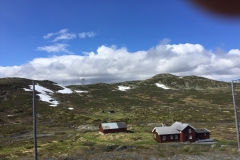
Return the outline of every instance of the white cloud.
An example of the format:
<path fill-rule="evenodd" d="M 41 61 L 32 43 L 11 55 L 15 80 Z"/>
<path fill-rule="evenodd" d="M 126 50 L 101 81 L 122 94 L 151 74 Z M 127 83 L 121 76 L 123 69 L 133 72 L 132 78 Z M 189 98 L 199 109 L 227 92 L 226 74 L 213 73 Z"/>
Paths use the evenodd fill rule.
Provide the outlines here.
<path fill-rule="evenodd" d="M 46 39 L 50 38 L 55 35 L 58 35 L 66 33 L 68 30 L 69 29 L 63 29 L 58 32 L 52 33 L 48 33 L 48 34 L 43 36 L 44 39 Z"/>
<path fill-rule="evenodd" d="M 238 55 L 239 57 L 240 53 L 240 50 L 238 49 L 233 49 L 228 52 L 228 53 L 232 55 Z"/>
<path fill-rule="evenodd" d="M 95 36 L 97 34 L 92 31 L 90 32 L 85 32 L 79 33 L 79 38 L 84 38 L 89 37 L 90 38 Z"/>
<path fill-rule="evenodd" d="M 58 34 L 63 34 L 67 32 L 69 30 L 67 29 L 63 29 L 59 31 Z"/>
<path fill-rule="evenodd" d="M 61 40 L 68 40 L 76 38 L 76 34 L 72 33 L 66 33 L 62 34 L 56 37 L 53 41 L 54 42 Z"/>
<path fill-rule="evenodd" d="M 46 46 L 42 47 L 38 47 L 37 50 L 41 51 L 45 51 L 49 53 L 58 53 L 60 52 L 72 54 L 73 53 L 65 48 L 70 45 L 66 44 L 57 43 L 57 44 Z"/>
<path fill-rule="evenodd" d="M 53 33 L 48 33 L 48 34 L 43 36 L 44 39 L 47 39 L 53 36 L 54 35 L 56 34 Z"/>
<path fill-rule="evenodd" d="M 80 84 L 83 77 L 85 80 L 85 84 L 91 83 L 102 82 L 110 83 L 122 81 L 147 79 L 157 74 L 164 73 L 169 73 L 181 76 L 193 75 L 222 80 L 240 78 L 240 54 L 238 49 L 233 49 L 226 53 L 222 54 L 216 54 L 211 51 L 205 50 L 203 46 L 199 44 L 192 44 L 188 43 L 184 44 L 166 44 L 162 43 L 146 51 L 129 52 L 126 48 L 117 48 L 114 46 L 100 46 L 96 52 L 89 52 L 82 56 L 78 55 L 70 55 L 54 56 L 47 58 L 37 58 L 24 65 L 18 66 L 0 67 L 0 77 L 22 77 L 36 79 L 46 79 L 61 83 L 64 79 L 69 84 L 77 83 Z M 69 52 L 66 50 L 67 44 L 57 44 L 51 46 L 39 47 L 38 50 L 43 50 L 49 52 Z"/>
<path fill-rule="evenodd" d="M 68 40 L 76 38 L 76 34 L 74 33 L 68 33 L 68 29 L 63 29 L 58 32 L 54 33 L 48 33 L 48 34 L 43 36 L 44 39 L 48 39 L 52 37 L 56 37 L 51 41 L 54 42 L 61 40 Z"/>

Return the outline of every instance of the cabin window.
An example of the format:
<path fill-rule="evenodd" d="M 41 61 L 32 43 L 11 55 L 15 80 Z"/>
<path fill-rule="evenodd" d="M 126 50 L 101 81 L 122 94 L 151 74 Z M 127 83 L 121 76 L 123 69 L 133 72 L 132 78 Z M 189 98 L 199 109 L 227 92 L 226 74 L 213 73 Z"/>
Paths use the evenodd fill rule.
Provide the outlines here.
<path fill-rule="evenodd" d="M 189 135 L 189 139 L 192 139 L 192 135 Z"/>
<path fill-rule="evenodd" d="M 156 138 L 156 134 L 154 134 L 154 138 Z"/>
<path fill-rule="evenodd" d="M 178 139 L 178 135 L 175 135 L 175 139 Z"/>
<path fill-rule="evenodd" d="M 204 136 L 206 136 L 206 133 L 204 133 Z"/>
<path fill-rule="evenodd" d="M 166 140 L 166 136 L 163 136 L 163 140 Z"/>
<path fill-rule="evenodd" d="M 173 135 L 170 135 L 170 139 L 173 139 Z"/>
<path fill-rule="evenodd" d="M 189 129 L 189 133 L 193 132 L 191 131 L 193 130 Z"/>

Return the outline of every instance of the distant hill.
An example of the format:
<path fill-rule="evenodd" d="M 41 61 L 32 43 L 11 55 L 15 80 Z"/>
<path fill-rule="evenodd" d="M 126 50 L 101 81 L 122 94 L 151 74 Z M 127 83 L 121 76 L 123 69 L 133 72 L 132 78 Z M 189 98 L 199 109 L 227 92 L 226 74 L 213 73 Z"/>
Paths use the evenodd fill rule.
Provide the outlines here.
<path fill-rule="evenodd" d="M 146 83 L 160 83 L 165 85 L 173 89 L 205 89 L 214 88 L 229 87 L 230 83 L 223 82 L 209 79 L 203 77 L 191 76 L 179 77 L 181 76 L 176 76 L 169 74 L 158 74 L 151 78 L 144 81 Z"/>
<path fill-rule="evenodd" d="M 158 74 L 149 79 L 123 82 L 119 83 L 109 84 L 102 83 L 85 85 L 71 85 L 66 87 L 57 85 L 56 83 L 46 80 L 36 82 L 40 87 L 45 88 L 46 91 L 37 91 L 37 102 L 39 117 L 39 121 L 45 122 L 50 121 L 70 123 L 95 123 L 103 121 L 109 121 L 110 117 L 98 115 L 101 111 L 115 110 L 124 114 L 114 120 L 124 120 L 133 123 L 137 122 L 137 119 L 129 117 L 127 113 L 142 114 L 147 106 L 150 116 L 143 118 L 142 121 L 151 121 L 157 119 L 156 112 L 157 107 L 166 107 L 179 106 L 183 108 L 188 108 L 192 106 L 198 106 L 202 105 L 209 106 L 229 106 L 231 109 L 232 101 L 230 83 L 218 81 L 196 76 L 189 76 L 181 77 L 168 74 Z M 0 81 L 0 124 L 21 123 L 30 123 L 29 119 L 32 117 L 32 94 L 31 90 L 32 80 L 21 78 L 2 78 Z M 72 92 L 65 93 L 60 91 L 67 89 Z M 165 111 L 158 115 L 158 117 L 164 116 Z M 131 106 L 139 106 L 139 108 L 132 109 Z M 184 117 L 185 120 L 191 120 L 191 118 Z M 164 119 L 170 119 L 169 114 Z M 236 90 L 240 88 L 237 83 Z M 44 96 L 48 100 L 43 100 Z M 179 121 L 182 117 L 178 117 Z"/>

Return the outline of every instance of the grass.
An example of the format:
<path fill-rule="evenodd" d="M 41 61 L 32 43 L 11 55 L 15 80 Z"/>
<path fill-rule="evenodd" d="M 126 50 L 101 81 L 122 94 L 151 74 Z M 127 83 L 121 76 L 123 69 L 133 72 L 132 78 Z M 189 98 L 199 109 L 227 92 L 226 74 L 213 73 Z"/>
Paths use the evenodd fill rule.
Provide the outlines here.
<path fill-rule="evenodd" d="M 157 144 L 152 138 L 152 134 L 147 131 L 144 127 L 134 127 L 134 133 L 114 133 L 106 135 L 101 135 L 96 131 L 89 132 L 83 133 L 69 130 L 64 133 L 59 135 L 55 135 L 49 139 L 46 140 L 46 137 L 40 138 L 38 140 L 38 149 L 39 157 L 43 158 L 47 156 L 58 157 L 64 156 L 65 154 L 72 155 L 78 155 L 78 153 L 94 151 L 94 153 L 98 153 L 115 150 L 118 146 L 126 146 L 128 152 L 143 152 L 148 150 L 148 154 L 150 153 L 158 157 L 169 157 L 180 154 L 187 155 L 200 155 L 205 152 L 216 152 L 220 151 L 226 153 L 236 153 L 236 143 L 230 141 L 224 140 L 217 140 L 218 144 L 213 148 L 209 145 L 205 145 L 185 144 L 175 143 Z M 5 157 L 11 159 L 17 159 L 23 157 L 27 157 L 31 158 L 33 153 L 33 142 L 29 141 L 23 141 L 20 146 L 15 144 L 7 146 L 0 150 L 0 156 Z M 221 148 L 222 145 L 226 145 L 226 148 Z M 16 147 L 11 147 L 14 145 Z"/>
<path fill-rule="evenodd" d="M 37 121 L 39 135 L 47 135 L 38 138 L 39 153 L 42 158 L 49 156 L 60 157 L 66 154 L 95 153 L 104 152 L 111 146 L 134 146 L 136 149 L 128 149 L 132 154 L 149 152 L 157 156 L 161 156 L 158 152 L 164 152 L 163 157 L 180 154 L 199 154 L 212 151 L 217 152 L 234 152 L 237 145 L 236 140 L 236 134 L 233 108 L 230 85 L 228 83 L 218 82 L 196 77 L 185 77 L 181 79 L 171 75 L 158 75 L 150 79 L 143 81 L 136 81 L 112 84 L 97 84 L 81 86 L 68 86 L 74 90 L 79 90 L 88 91 L 88 93 L 78 93 L 66 94 L 54 93 L 53 97 L 61 103 L 58 107 L 50 107 L 48 103 L 37 100 L 36 103 L 38 116 Z M 18 159 L 22 157 L 31 157 L 33 150 L 33 140 L 31 136 L 19 138 L 13 136 L 21 133 L 32 134 L 32 93 L 23 91 L 23 88 L 28 88 L 32 81 L 24 79 L 0 79 L 0 123 L 1 127 L 0 138 L 0 157 L 7 157 L 10 159 Z M 210 146 L 201 146 L 174 144 L 158 144 L 153 140 L 151 130 L 162 123 L 169 125 L 174 121 L 180 121 L 189 123 L 196 128 L 208 128 L 211 132 L 211 137 L 217 140 L 218 144 L 214 149 Z M 115 122 L 118 121 L 126 121 L 131 132 L 125 133 L 111 134 L 102 136 L 95 130 L 87 130 L 89 129 L 78 130 L 77 127 L 81 125 L 90 125 L 97 127 L 102 122 Z M 38 81 L 39 84 L 54 91 L 61 89 L 61 88 L 49 81 Z M 116 90 L 119 85 L 130 86 L 132 89 L 126 92 Z M 162 83 L 173 89 L 167 90 L 156 87 L 155 83 Z M 221 148 L 221 145 L 226 145 L 232 147 Z M 107 112 L 111 110 L 115 110 L 112 115 Z M 240 104 L 240 98 L 236 98 L 238 104 Z M 236 87 L 238 94 L 240 86 Z M 67 109 L 73 107 L 73 111 Z"/>

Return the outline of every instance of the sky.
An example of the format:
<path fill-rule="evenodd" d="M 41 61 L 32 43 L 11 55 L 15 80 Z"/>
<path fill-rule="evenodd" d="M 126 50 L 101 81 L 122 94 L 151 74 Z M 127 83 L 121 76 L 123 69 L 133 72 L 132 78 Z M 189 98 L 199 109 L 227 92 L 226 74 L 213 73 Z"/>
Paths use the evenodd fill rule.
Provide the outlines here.
<path fill-rule="evenodd" d="M 63 0 L 43 0 L 39 1 L 25 0 L 0 0 L 0 78 L 11 77 L 19 77 L 40 80 L 51 80 L 58 83 L 65 81 L 66 85 L 73 84 L 82 84 L 84 79 L 84 84 L 97 83 L 110 83 L 134 80 L 143 80 L 151 77 L 157 74 L 168 73 L 180 76 L 188 76 L 193 75 L 200 76 L 217 80 L 229 80 L 240 78 L 240 17 L 229 18 L 213 15 L 189 3 L 185 0 L 143 0 L 139 1 L 127 0 L 73 0 L 69 1 Z"/>

